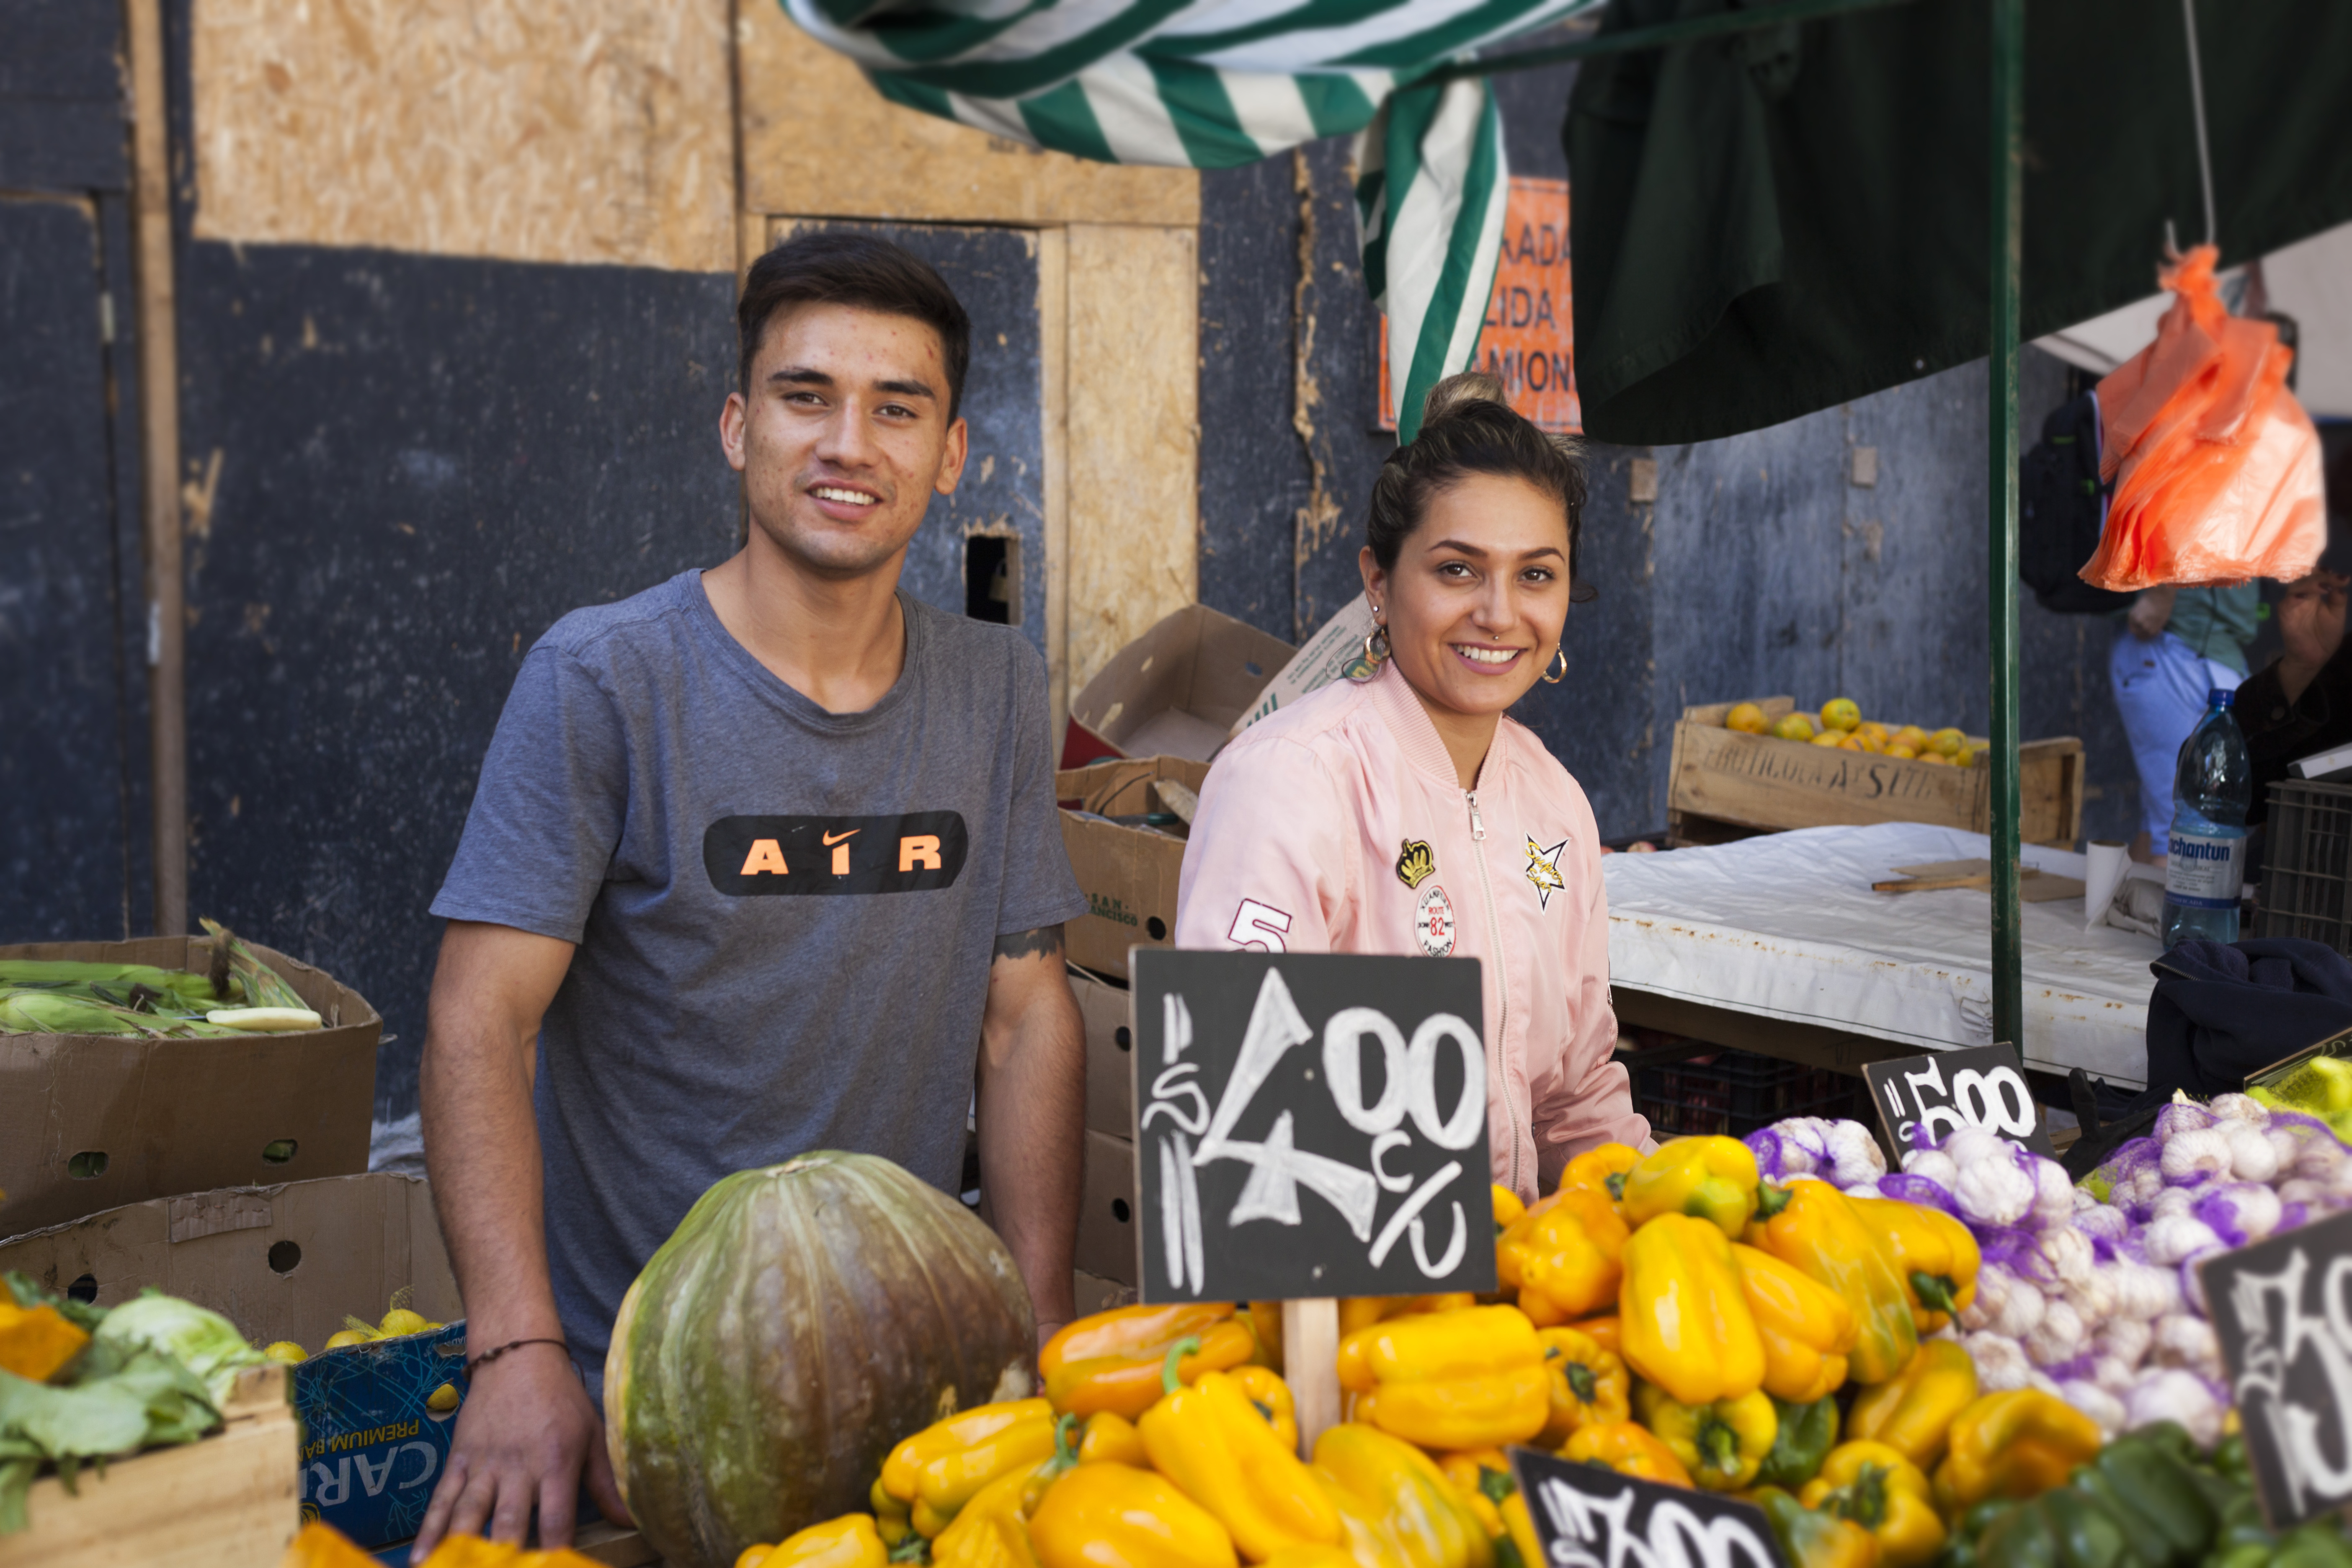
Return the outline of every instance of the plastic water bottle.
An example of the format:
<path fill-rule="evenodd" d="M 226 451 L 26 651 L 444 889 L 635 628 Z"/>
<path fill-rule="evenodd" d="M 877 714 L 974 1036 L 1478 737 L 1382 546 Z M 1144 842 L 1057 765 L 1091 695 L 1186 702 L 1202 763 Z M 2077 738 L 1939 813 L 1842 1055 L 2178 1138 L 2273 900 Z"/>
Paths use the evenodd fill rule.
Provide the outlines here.
<path fill-rule="evenodd" d="M 2216 688 L 2208 691 L 2208 710 L 2179 751 L 2174 790 L 2175 812 L 2170 832 L 2162 921 L 2163 944 L 2168 950 L 2184 938 L 2196 937 L 2233 943 L 2238 938 L 2247 832 L 2245 822 L 2252 797 L 2251 768 L 2245 742 L 2231 710 L 2234 693 Z"/>

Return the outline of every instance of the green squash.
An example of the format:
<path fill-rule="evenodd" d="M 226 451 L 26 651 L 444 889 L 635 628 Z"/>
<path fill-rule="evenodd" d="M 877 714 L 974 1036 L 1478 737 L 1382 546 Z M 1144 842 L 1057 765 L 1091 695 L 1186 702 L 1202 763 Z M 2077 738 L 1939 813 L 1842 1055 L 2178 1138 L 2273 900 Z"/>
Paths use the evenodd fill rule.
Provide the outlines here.
<path fill-rule="evenodd" d="M 955 1200 L 880 1157 L 826 1151 L 724 1178 L 704 1194 L 630 1287 L 615 1322 L 603 1384 L 609 1455 L 625 1500 L 648 1542 L 683 1568 L 729 1568 L 746 1545 L 777 1542 L 807 1525 L 869 1507 L 867 1491 L 892 1445 L 947 1414 L 993 1400 L 1028 1396 L 1035 1343 L 1033 1308 L 1010 1254 L 992 1232 Z"/>

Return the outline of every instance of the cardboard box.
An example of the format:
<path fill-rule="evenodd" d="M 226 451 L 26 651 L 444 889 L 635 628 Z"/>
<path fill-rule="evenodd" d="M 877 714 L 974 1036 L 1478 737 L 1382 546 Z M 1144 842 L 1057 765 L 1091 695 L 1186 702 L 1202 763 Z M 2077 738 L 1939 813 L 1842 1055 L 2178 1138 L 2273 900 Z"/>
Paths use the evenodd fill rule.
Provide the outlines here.
<path fill-rule="evenodd" d="M 1084 1020 L 1087 1051 L 1087 1129 L 1120 1138 L 1133 1137 L 1132 1037 L 1128 987 L 1073 966 L 1068 976 Z"/>
<path fill-rule="evenodd" d="M 1152 784 L 1165 778 L 1199 791 L 1208 773 L 1207 764 L 1170 755 L 1105 763 L 1055 774 L 1066 850 L 1090 910 L 1064 928 L 1068 962 L 1104 975 L 1126 979 L 1129 944 L 1166 946 L 1171 943 L 1185 840 L 1158 830 L 1076 815 L 1073 808 L 1104 817 L 1141 815 L 1159 808 Z"/>
<path fill-rule="evenodd" d="M 1984 766 L 1959 769 L 1906 759 L 1814 746 L 1724 729 L 1722 721 L 1735 703 L 1687 707 L 1675 730 L 1668 804 L 1670 841 L 1678 844 L 1721 842 L 1763 832 L 1832 825 L 1909 821 L 1989 833 L 1991 773 Z M 2084 775 L 2082 743 L 2065 737 L 2024 742 L 2020 746 L 2021 837 L 2025 842 L 2072 848 L 2079 835 Z M 1773 720 L 1794 710 L 1790 697 L 1752 700 Z"/>
<path fill-rule="evenodd" d="M 361 996 L 319 970 L 257 944 L 254 950 L 323 1018 L 326 1027 L 299 1034 L 181 1039 L 66 1035 L 0 1035 L 0 1238 L 158 1196 L 358 1173 L 367 1170 L 380 1016 Z M 53 942 L 0 947 L 0 958 L 64 959 L 150 964 L 203 972 L 210 964 L 210 939 L 180 937 L 115 942 Z"/>
<path fill-rule="evenodd" d="M 432 1411 L 426 1401 L 444 1384 L 465 1394 L 463 1310 L 436 1222 L 427 1183 L 416 1177 L 375 1173 L 268 1187 L 215 1191 L 129 1205 L 0 1243 L 0 1272 L 19 1268 L 52 1289 L 71 1290 L 110 1307 L 151 1285 L 225 1314 L 255 1344 L 291 1339 L 314 1353 L 293 1370 L 294 1400 L 304 1431 L 302 1444 L 286 1458 L 289 1495 L 299 1493 L 302 1519 L 321 1518 L 366 1548 L 414 1536 L 447 1454 L 457 1409 Z M 374 1322 L 404 1289 L 414 1310 L 446 1326 L 437 1331 L 326 1352 L 322 1346 L 350 1315 Z"/>
<path fill-rule="evenodd" d="M 1072 700 L 1062 765 L 1068 770 L 1104 757 L 1176 756 L 1205 763 L 1223 745 L 1233 727 L 1295 654 L 1291 645 L 1205 606 L 1193 605 L 1170 615 L 1119 651 Z"/>
<path fill-rule="evenodd" d="M 1360 595 L 1312 634 L 1230 729 L 1233 735 L 1337 679 L 1368 678 L 1374 668 L 1364 658 L 1364 645 L 1375 624 L 1367 595 Z"/>
<path fill-rule="evenodd" d="M 72 1493 L 54 1475 L 33 1482 L 27 1500 L 28 1529 L 0 1538 L 0 1565 L 54 1568 L 263 1568 L 278 1562 L 302 1522 L 295 1490 L 299 1425 L 286 1397 L 286 1368 L 271 1366 L 244 1372 L 227 1403 L 221 1429 L 194 1444 L 153 1450 L 79 1470 Z"/>
<path fill-rule="evenodd" d="M 1139 1280 L 1138 1226 L 1135 1211 L 1137 1179 L 1133 1142 L 1090 1130 L 1085 1135 L 1083 1189 L 1075 1257 L 1076 1269 L 1129 1287 Z"/>

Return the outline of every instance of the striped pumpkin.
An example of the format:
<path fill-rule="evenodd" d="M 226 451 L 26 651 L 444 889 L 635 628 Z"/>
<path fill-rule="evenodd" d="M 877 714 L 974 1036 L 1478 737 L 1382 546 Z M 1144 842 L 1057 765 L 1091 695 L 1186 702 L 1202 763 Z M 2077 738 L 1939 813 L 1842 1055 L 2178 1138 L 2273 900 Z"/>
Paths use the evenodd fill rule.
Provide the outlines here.
<path fill-rule="evenodd" d="M 1035 1341 L 1032 1305 L 1011 1257 L 995 1235 L 954 1200 L 880 1157 L 826 1151 L 730 1176 L 710 1187 L 641 1272 L 619 1309 L 603 1389 L 610 1458 L 626 1504 L 647 1541 L 674 1564 L 727 1568 L 748 1544 L 776 1542 L 812 1523 L 868 1507 L 867 1490 L 892 1443 L 948 1413 L 998 1398 L 1026 1396 Z"/>

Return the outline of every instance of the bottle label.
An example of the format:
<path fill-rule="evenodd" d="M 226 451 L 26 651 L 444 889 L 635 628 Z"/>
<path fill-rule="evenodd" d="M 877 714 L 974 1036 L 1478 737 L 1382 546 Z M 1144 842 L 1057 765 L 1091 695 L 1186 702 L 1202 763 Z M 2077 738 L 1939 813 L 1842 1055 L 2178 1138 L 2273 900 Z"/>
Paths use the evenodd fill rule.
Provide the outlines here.
<path fill-rule="evenodd" d="M 2198 836 L 2175 829 L 2169 836 L 2165 894 L 2169 902 L 2191 908 L 2236 909 L 2240 902 L 2246 842 L 2244 836 Z"/>

